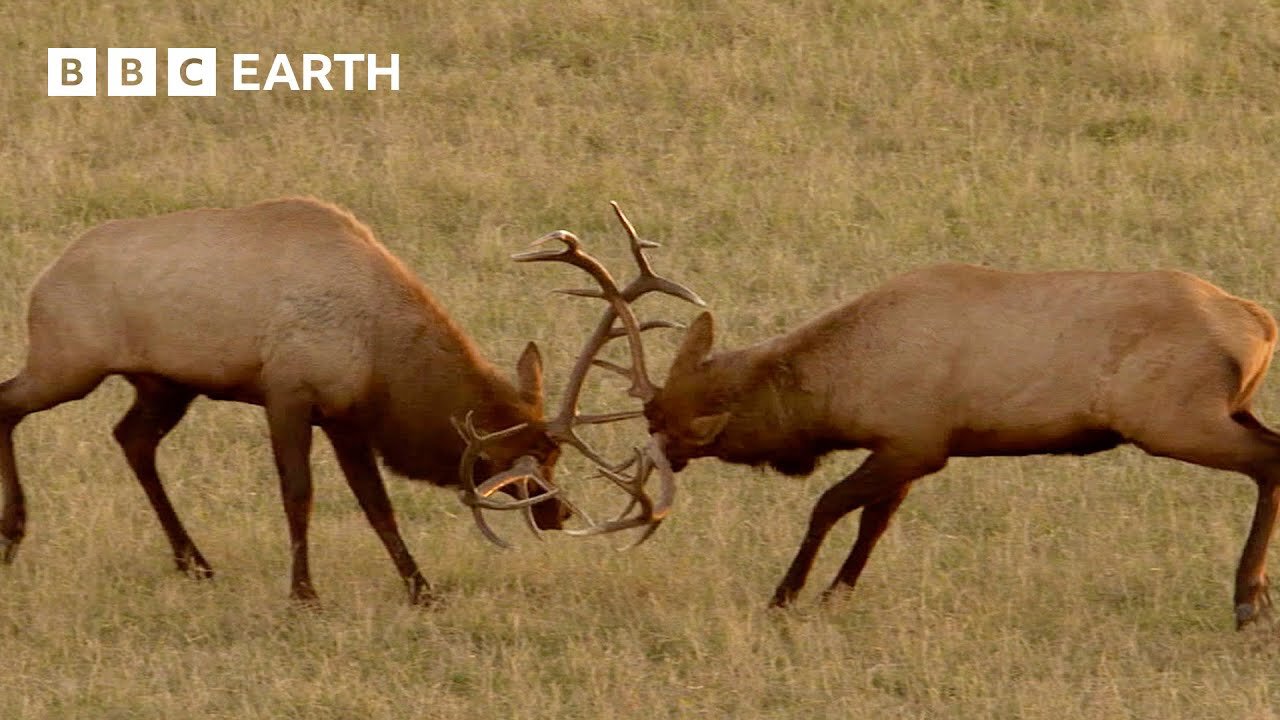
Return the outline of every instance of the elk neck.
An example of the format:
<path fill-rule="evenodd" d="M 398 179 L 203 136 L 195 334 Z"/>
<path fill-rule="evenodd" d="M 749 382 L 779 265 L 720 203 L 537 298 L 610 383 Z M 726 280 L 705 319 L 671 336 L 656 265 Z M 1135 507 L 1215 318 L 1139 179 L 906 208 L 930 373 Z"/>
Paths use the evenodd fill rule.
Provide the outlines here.
<path fill-rule="evenodd" d="M 801 476 L 811 473 L 820 457 L 833 450 L 859 446 L 832 426 L 827 409 L 829 395 L 816 381 L 818 376 L 806 370 L 806 354 L 797 351 L 785 335 L 740 350 L 724 353 L 711 359 L 708 369 L 715 380 L 710 385 L 732 417 L 719 437 L 709 450 L 722 460 L 755 466 L 768 465 L 785 474 Z"/>
<path fill-rule="evenodd" d="M 458 481 L 458 465 L 465 445 L 450 421 L 472 413 L 475 426 L 483 432 L 491 432 L 525 422 L 541 421 L 541 408 L 524 401 L 516 387 L 484 357 L 462 330 L 433 305 L 427 307 L 427 317 L 411 337 L 394 337 L 395 352 L 379 354 L 384 359 L 376 374 L 380 386 L 376 392 L 372 440 L 387 467 L 398 474 L 440 485 L 452 485 Z"/>

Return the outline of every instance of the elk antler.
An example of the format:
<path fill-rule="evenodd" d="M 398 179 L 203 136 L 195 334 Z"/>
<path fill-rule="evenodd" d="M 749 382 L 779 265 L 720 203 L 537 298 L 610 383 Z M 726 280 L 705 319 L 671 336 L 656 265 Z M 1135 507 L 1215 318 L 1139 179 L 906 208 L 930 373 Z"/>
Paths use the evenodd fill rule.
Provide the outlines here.
<path fill-rule="evenodd" d="M 510 468 L 493 475 L 477 488 L 474 477 L 474 464 L 488 447 L 525 429 L 528 424 L 522 423 L 500 431 L 484 434 L 478 432 L 472 422 L 473 411 L 469 411 L 462 422 L 452 417 L 452 423 L 466 443 L 459 467 L 461 485 L 460 500 L 472 509 L 474 520 L 484 536 L 499 547 L 508 548 L 513 547 L 495 533 L 484 518 L 481 510 L 524 510 L 526 521 L 536 536 L 541 537 L 531 511 L 532 506 L 556 496 L 560 489 L 547 483 L 540 473 L 536 459 L 529 455 L 520 456 Z M 518 485 L 519 500 L 498 500 L 490 497 L 513 483 Z M 528 487 L 531 483 L 541 488 L 543 493 L 533 497 L 528 497 Z"/>
<path fill-rule="evenodd" d="M 644 542 L 654 533 L 670 511 L 674 500 L 675 490 L 674 474 L 664 451 L 665 438 L 660 433 L 651 437 L 649 443 L 643 450 L 635 448 L 635 457 L 625 465 L 635 465 L 634 479 L 627 479 L 617 471 L 604 467 L 600 467 L 600 474 L 612 481 L 631 496 L 631 501 L 618 518 L 599 525 L 592 523 L 589 527 L 579 530 L 564 530 L 566 534 L 582 537 L 610 533 L 643 526 L 647 526 L 644 533 L 629 547 L 633 548 Z M 650 499 L 643 487 L 654 469 L 658 469 L 661 487 L 657 501 Z M 639 506 L 640 512 L 631 517 L 625 517 L 634 506 Z"/>
<path fill-rule="evenodd" d="M 707 304 L 691 289 L 654 273 L 644 250 L 660 246 L 656 243 L 641 239 L 616 202 L 611 205 L 631 240 L 631 251 L 639 270 L 639 275 L 622 290 L 600 262 L 581 249 L 581 241 L 571 231 L 557 230 L 532 243 L 536 246 L 555 239 L 565 244 L 564 250 L 538 250 L 515 254 L 511 257 L 518 262 L 560 261 L 585 270 L 600 285 L 600 289 L 570 289 L 557 291 L 569 295 L 606 299 L 609 304 L 595 330 L 586 343 L 572 370 L 559 413 L 547 424 L 548 430 L 554 436 L 580 448 L 581 442 L 573 432 L 574 425 L 606 422 L 638 416 L 638 413 L 614 413 L 602 416 L 581 416 L 577 410 L 578 399 L 588 370 L 594 365 L 618 372 L 632 379 L 629 395 L 645 402 L 653 398 L 657 388 L 648 378 L 640 333 L 649 329 L 680 327 L 668 321 L 638 322 L 630 304 L 647 293 L 658 292 L 674 296 L 700 306 Z M 609 341 L 621 337 L 627 337 L 632 364 L 629 369 L 596 359 L 596 355 Z M 608 466 L 588 451 L 587 455 L 598 464 Z M 621 321 L 621 327 L 613 325 L 615 318 Z"/>
<path fill-rule="evenodd" d="M 632 380 L 628 394 L 644 402 L 651 400 L 658 390 L 647 374 L 641 335 L 646 329 L 680 327 L 668 321 L 638 322 L 630 304 L 647 293 L 658 292 L 676 297 L 699 306 L 707 305 L 694 291 L 654 272 L 644 250 L 659 247 L 657 243 L 641 239 L 617 203 L 610 201 L 612 208 L 629 237 L 631 253 L 640 273 L 624 288 L 620 288 L 605 267 L 581 248 L 581 241 L 571 231 L 557 230 L 532 243 L 536 246 L 556 239 L 566 246 L 561 250 L 533 250 L 511 256 L 518 262 L 554 261 L 567 263 L 585 271 L 597 282 L 599 288 L 558 290 L 564 294 L 605 299 L 609 304 L 595 330 L 584 346 L 571 372 L 559 412 L 547 424 L 547 431 L 557 442 L 570 444 L 599 467 L 601 472 L 629 493 L 633 500 L 623 515 L 636 505 L 641 507 L 640 515 L 627 519 L 622 518 L 569 534 L 591 535 L 650 524 L 650 528 L 636 544 L 647 539 L 668 511 L 674 495 L 674 480 L 666 482 L 671 470 L 659 443 L 653 443 L 633 459 L 618 465 L 609 464 L 579 436 L 576 429 L 578 425 L 602 423 L 641 416 L 640 411 L 628 411 L 599 415 L 581 415 L 578 411 L 578 400 L 588 371 L 594 365 L 620 374 Z M 627 337 L 631 359 L 631 367 L 623 367 L 596 357 L 608 342 L 619 337 Z M 663 501 L 656 504 L 644 494 L 643 485 L 655 465 L 666 468 L 663 484 Z M 635 480 L 627 481 L 618 474 L 633 463 L 637 464 Z"/>

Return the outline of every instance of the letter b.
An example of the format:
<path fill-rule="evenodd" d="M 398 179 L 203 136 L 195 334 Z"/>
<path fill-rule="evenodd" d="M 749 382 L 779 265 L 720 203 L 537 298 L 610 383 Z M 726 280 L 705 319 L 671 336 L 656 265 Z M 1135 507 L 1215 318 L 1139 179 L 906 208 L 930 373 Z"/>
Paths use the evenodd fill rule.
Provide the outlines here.
<path fill-rule="evenodd" d="M 156 96 L 157 80 L 157 51 L 153 48 L 107 48 L 107 83 L 109 96 Z"/>
<path fill-rule="evenodd" d="M 48 75 L 47 80 L 48 96 L 73 96 L 90 97 L 96 95 L 96 48 L 48 48 Z"/>

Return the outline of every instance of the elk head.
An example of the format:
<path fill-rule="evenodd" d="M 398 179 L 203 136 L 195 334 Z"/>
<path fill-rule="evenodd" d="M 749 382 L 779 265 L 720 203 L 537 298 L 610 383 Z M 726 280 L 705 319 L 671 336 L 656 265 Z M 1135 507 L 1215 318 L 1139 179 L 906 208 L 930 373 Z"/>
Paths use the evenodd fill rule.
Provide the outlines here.
<path fill-rule="evenodd" d="M 729 381 L 737 374 L 720 372 L 708 361 L 713 340 L 713 322 L 710 312 L 703 312 L 691 324 L 669 370 L 666 387 L 658 388 L 654 396 L 645 404 L 644 411 L 651 434 L 666 437 L 666 454 L 675 472 L 683 469 L 690 459 L 715 454 L 715 444 L 732 417 L 729 408 L 734 398 L 746 390 Z"/>
<path fill-rule="evenodd" d="M 481 510 L 522 511 L 528 525 L 538 538 L 542 529 L 559 529 L 572 512 L 552 481 L 554 467 L 560 453 L 559 444 L 547 432 L 542 418 L 543 392 L 541 356 L 535 343 L 529 342 L 517 364 L 519 414 L 514 417 L 487 418 L 496 424 L 515 423 L 495 432 L 482 432 L 475 427 L 474 412 L 450 419 L 466 445 L 459 466 L 460 500 L 472 509 L 473 516 L 483 536 L 501 547 L 511 547 L 486 522 Z M 501 498 L 498 493 L 508 494 L 512 499 Z M 476 476 L 487 478 L 477 485 Z"/>
<path fill-rule="evenodd" d="M 667 439 L 660 433 L 652 435 L 644 447 L 634 449 L 633 456 L 619 463 L 609 463 L 586 443 L 576 431 L 579 425 L 603 423 L 639 417 L 642 411 L 627 411 L 598 415 L 579 414 L 578 400 L 587 373 L 593 365 L 620 374 L 632 381 L 627 393 L 644 403 L 651 401 L 659 391 L 647 374 L 641 333 L 649 329 L 679 327 L 673 323 L 659 320 L 640 323 L 630 305 L 643 295 L 654 292 L 670 295 L 700 306 L 706 306 L 701 298 L 689 288 L 654 273 L 644 251 L 659 245 L 640 238 L 617 204 L 610 203 L 629 237 L 631 253 L 639 272 L 631 282 L 621 288 L 602 264 L 584 251 L 577 236 L 565 230 L 554 231 L 535 241 L 534 246 L 557 240 L 564 245 L 563 249 L 534 250 L 514 255 L 516 262 L 563 262 L 583 270 L 596 282 L 598 288 L 560 290 L 564 294 L 603 299 L 609 304 L 574 365 L 558 415 L 547 422 L 547 433 L 559 443 L 574 447 L 598 467 L 600 475 L 612 481 L 630 496 L 631 501 L 618 517 L 603 524 L 594 524 L 582 513 L 577 513 L 589 522 L 589 527 L 566 533 L 582 536 L 614 532 L 639 527 L 647 528 L 636 544 L 643 542 L 656 530 L 671 508 L 675 491 L 674 475 L 665 450 Z M 600 351 L 613 339 L 626 338 L 632 365 L 625 367 L 597 358 Z M 645 492 L 646 481 L 656 469 L 660 480 L 660 489 L 656 500 Z"/>

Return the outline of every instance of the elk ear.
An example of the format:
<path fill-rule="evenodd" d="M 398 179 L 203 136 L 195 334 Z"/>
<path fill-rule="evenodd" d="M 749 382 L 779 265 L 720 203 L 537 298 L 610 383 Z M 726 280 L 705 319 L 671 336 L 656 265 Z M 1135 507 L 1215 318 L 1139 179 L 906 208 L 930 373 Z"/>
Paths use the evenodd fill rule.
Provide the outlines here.
<path fill-rule="evenodd" d="M 542 360 L 540 352 L 535 343 L 531 341 L 527 345 L 520 357 L 517 364 L 517 374 L 519 385 L 519 392 L 522 400 L 531 404 L 541 406 L 543 397 L 543 381 Z"/>
<path fill-rule="evenodd" d="M 673 361 L 669 377 L 673 377 L 692 372 L 710 353 L 714 337 L 713 319 L 710 312 L 704 311 L 698 315 L 685 334 L 682 344 Z"/>
<path fill-rule="evenodd" d="M 689 441 L 696 446 L 702 446 L 712 443 L 722 431 L 730 418 L 729 411 L 717 414 L 696 417 L 690 422 L 689 429 L 692 436 Z"/>

